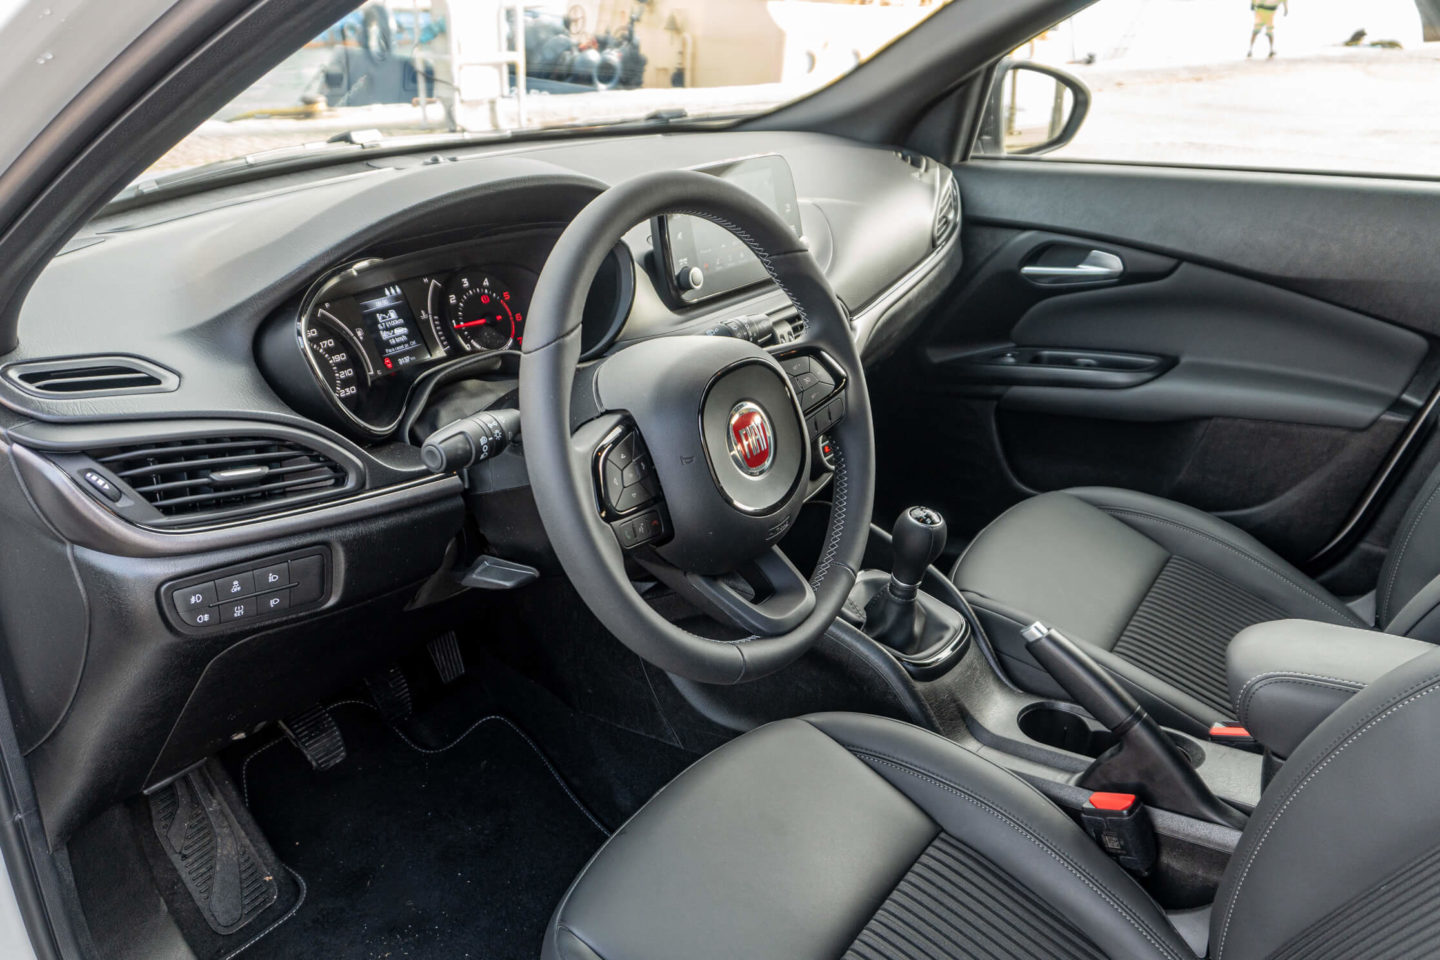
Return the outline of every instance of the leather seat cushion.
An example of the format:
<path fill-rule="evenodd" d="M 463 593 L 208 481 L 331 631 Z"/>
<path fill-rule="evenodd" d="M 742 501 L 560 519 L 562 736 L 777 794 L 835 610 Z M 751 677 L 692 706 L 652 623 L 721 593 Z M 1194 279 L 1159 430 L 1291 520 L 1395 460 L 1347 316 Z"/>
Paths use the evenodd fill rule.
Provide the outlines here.
<path fill-rule="evenodd" d="M 1044 695 L 1063 696 L 1063 691 L 1028 657 L 1018 631 L 1037 619 L 1084 643 L 1093 656 L 1120 678 L 1165 722 L 1198 731 L 1235 715 L 1226 684 L 1225 650 L 1236 633 L 1259 622 L 1296 617 L 1349 626 L 1364 626 L 1337 598 L 1246 533 L 1210 515 L 1161 498 L 1112 488 L 1081 488 L 1039 495 L 1015 506 L 980 533 L 956 565 L 952 578 L 971 603 L 1013 679 L 1024 688 Z"/>
<path fill-rule="evenodd" d="M 550 960 L 610 960 L 772 958 L 783 960 L 956 956 L 1191 957 L 1163 914 L 1134 882 L 1046 798 L 1005 771 L 934 734 L 890 719 L 847 714 L 826 714 L 769 724 L 710 754 L 664 789 L 601 849 L 556 909 L 542 954 Z"/>

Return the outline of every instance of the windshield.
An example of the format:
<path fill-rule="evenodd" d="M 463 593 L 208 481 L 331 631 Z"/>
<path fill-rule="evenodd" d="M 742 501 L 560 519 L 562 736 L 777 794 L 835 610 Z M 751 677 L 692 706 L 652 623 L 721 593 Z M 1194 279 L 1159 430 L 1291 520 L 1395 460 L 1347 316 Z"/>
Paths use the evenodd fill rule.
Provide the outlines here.
<path fill-rule="evenodd" d="M 847 73 L 942 6 L 947 0 L 594 0 L 566 3 L 479 0 L 371 0 L 307 43 L 163 156 L 144 176 L 340 137 L 456 132 L 489 133 L 684 117 L 734 116 L 760 112 L 799 98 Z"/>

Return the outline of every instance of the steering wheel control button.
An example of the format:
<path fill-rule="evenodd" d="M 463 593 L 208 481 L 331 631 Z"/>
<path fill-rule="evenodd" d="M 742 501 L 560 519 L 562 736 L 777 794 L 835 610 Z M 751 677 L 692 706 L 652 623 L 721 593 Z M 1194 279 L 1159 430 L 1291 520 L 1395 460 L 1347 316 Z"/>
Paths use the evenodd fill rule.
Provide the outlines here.
<path fill-rule="evenodd" d="M 820 356 L 802 355 L 782 360 L 782 366 L 804 410 L 812 411 L 837 390 L 837 376 Z"/>
<path fill-rule="evenodd" d="M 256 616 L 258 608 L 256 600 L 253 596 L 249 598 L 222 601 L 218 608 L 222 622 L 232 622 L 237 620 L 248 619 Z"/>
<path fill-rule="evenodd" d="M 815 458 L 823 470 L 833 472 L 836 465 L 834 457 L 834 445 L 827 435 L 817 435 L 815 442 Z"/>
<path fill-rule="evenodd" d="M 172 601 L 179 616 L 186 624 L 196 627 L 208 626 L 218 622 L 218 613 L 211 609 L 217 602 L 214 584 L 208 582 L 172 591 Z"/>
<path fill-rule="evenodd" d="M 802 355 L 790 358 L 782 362 L 782 367 L 787 375 L 793 380 L 812 371 L 812 362 L 809 356 Z"/>
<path fill-rule="evenodd" d="M 215 581 L 215 587 L 219 601 L 224 602 L 236 598 L 249 596 L 255 594 L 255 579 L 253 570 L 226 577 Z"/>
<path fill-rule="evenodd" d="M 656 508 L 613 522 L 612 526 L 623 548 L 630 549 L 664 539 L 670 533 L 667 519 L 663 510 Z"/>
<path fill-rule="evenodd" d="M 774 459 L 774 433 L 769 416 L 762 407 L 750 400 L 742 400 L 732 408 L 729 420 L 729 450 L 731 458 L 744 474 L 751 477 L 761 477 L 770 470 Z"/>
<path fill-rule="evenodd" d="M 107 500 L 111 502 L 119 502 L 121 495 L 119 488 L 97 471 L 92 469 L 84 469 L 80 475 L 83 481 Z"/>
<path fill-rule="evenodd" d="M 608 513 L 625 514 L 654 501 L 659 495 L 659 487 L 653 464 L 648 451 L 637 433 L 630 431 L 602 451 L 600 461 L 604 506 Z M 627 542 L 620 527 L 616 527 L 622 534 L 622 543 Z"/>
<path fill-rule="evenodd" d="M 271 591 L 280 589 L 290 585 L 290 575 L 288 561 L 261 568 L 254 571 L 255 586 L 258 591 Z"/>

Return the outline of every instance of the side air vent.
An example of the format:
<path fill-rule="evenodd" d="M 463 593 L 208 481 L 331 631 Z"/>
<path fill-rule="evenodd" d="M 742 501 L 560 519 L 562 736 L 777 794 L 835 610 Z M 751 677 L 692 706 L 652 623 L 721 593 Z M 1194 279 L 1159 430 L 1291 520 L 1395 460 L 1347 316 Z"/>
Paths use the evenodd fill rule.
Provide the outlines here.
<path fill-rule="evenodd" d="M 48 398 L 78 398 L 172 391 L 178 387 L 179 377 L 170 371 L 138 358 L 119 356 L 94 356 L 41 361 L 25 361 L 6 366 L 3 371 L 4 378 L 27 393 Z"/>
<path fill-rule="evenodd" d="M 932 233 L 932 244 L 937 247 L 946 242 L 957 227 L 960 216 L 960 208 L 958 190 L 955 180 L 947 177 L 936 212 Z"/>
<path fill-rule="evenodd" d="M 227 516 L 265 512 L 333 496 L 351 487 L 349 473 L 330 457 L 294 441 L 267 437 L 217 437 L 162 441 L 91 451 L 92 458 L 119 478 L 166 517 L 187 520 L 216 519 Z"/>

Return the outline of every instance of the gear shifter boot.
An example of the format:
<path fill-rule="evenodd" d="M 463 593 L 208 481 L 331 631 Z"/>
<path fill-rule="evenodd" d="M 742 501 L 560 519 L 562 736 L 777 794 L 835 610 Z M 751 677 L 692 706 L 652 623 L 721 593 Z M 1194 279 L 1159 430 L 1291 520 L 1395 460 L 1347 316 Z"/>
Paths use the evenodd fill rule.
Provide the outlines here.
<path fill-rule="evenodd" d="M 917 505 L 902 511 L 892 530 L 894 558 L 890 580 L 867 604 L 864 630 L 871 637 L 901 652 L 915 652 L 923 631 L 923 624 L 917 616 L 917 595 L 925 570 L 943 551 L 946 540 L 946 523 L 937 511 Z"/>

